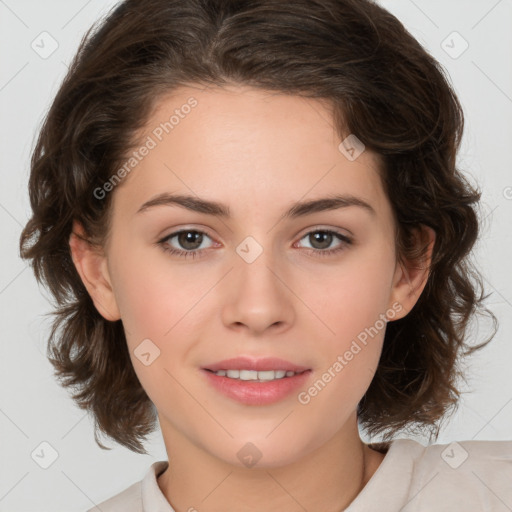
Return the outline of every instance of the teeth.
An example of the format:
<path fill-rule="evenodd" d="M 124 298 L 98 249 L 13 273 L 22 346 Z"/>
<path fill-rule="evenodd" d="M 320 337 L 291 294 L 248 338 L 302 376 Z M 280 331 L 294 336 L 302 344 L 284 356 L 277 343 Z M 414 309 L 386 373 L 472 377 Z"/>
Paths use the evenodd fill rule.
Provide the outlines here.
<path fill-rule="evenodd" d="M 295 372 L 291 371 L 279 370 L 260 371 L 248 370 L 233 370 L 220 370 L 213 373 L 219 376 L 226 376 L 229 378 L 242 380 L 246 381 L 250 380 L 259 381 L 267 381 L 284 378 L 285 376 L 288 377 L 295 375 Z"/>

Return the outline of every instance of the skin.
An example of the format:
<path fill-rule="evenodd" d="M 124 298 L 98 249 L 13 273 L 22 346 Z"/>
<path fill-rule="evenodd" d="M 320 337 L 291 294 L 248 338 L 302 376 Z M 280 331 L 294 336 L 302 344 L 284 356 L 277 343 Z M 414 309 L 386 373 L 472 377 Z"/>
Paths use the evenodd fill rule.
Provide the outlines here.
<path fill-rule="evenodd" d="M 161 490 L 177 512 L 185 512 L 192 507 L 203 512 L 298 511 L 309 510 L 338 511 L 350 504 L 380 466 L 384 455 L 366 446 L 358 435 L 356 407 L 371 382 L 381 356 L 384 328 L 307 404 L 300 404 L 295 393 L 275 404 L 259 406 L 241 404 L 220 394 L 206 382 L 200 368 L 208 363 L 240 355 L 279 357 L 313 369 L 303 390 L 311 386 L 349 347 L 358 334 L 376 323 L 379 315 L 394 311 L 393 321 L 406 315 L 413 307 L 426 284 L 434 234 L 429 228 L 424 231 L 430 245 L 424 264 L 398 264 L 394 243 L 395 228 L 392 209 L 378 176 L 379 157 L 367 150 L 352 162 L 337 148 L 341 141 L 334 131 L 328 107 L 320 101 L 242 87 L 200 89 L 184 87 L 161 99 L 147 124 L 141 141 L 192 95 L 199 104 L 151 150 L 114 191 L 111 230 L 103 250 L 96 250 L 73 234 L 70 239 L 73 261 L 99 312 L 108 320 L 122 319 L 135 371 L 156 408 L 171 467 L 157 479 Z M 228 205 L 233 218 L 223 219 L 168 204 L 136 212 L 144 202 L 162 192 L 189 194 Z M 334 193 L 355 195 L 372 205 L 375 215 L 356 205 L 292 219 L 280 219 L 292 203 L 326 197 Z M 207 233 L 195 246 L 204 252 L 198 257 L 179 258 L 164 251 L 158 240 L 186 228 Z M 235 249 L 250 235 L 264 251 L 250 264 L 238 255 Z M 148 337 L 161 353 L 148 367 L 141 363 L 133 352 Z M 249 441 L 263 454 L 255 466 L 246 467 L 236 454 Z M 352 245 L 334 237 L 323 245 L 307 234 L 330 229 L 352 238 Z M 185 251 L 176 236 L 166 244 Z M 322 257 L 321 251 L 342 247 L 340 252 Z M 75 222 L 74 233 L 81 233 L 81 226 Z"/>

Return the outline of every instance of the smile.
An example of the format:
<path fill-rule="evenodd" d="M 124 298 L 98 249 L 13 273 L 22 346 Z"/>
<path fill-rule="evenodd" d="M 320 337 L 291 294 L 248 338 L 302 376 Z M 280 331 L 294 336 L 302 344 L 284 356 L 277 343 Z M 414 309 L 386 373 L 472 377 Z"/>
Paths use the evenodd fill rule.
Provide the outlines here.
<path fill-rule="evenodd" d="M 228 370 L 220 370 L 213 372 L 215 375 L 245 381 L 255 381 L 264 382 L 288 377 L 292 377 L 298 373 L 302 373 L 303 372 L 298 372 L 282 370 L 269 370 L 263 371 L 230 369 Z"/>

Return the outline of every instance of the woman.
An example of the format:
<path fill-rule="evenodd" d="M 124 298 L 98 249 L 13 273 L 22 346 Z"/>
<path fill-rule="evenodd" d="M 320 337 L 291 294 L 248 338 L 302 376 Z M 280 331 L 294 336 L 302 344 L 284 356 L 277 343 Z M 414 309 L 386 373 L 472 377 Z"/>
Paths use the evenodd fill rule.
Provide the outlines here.
<path fill-rule="evenodd" d="M 22 256 L 32 259 L 36 276 L 47 284 L 61 306 L 49 342 L 50 358 L 63 385 L 76 388 L 74 400 L 93 414 L 99 431 L 132 450 L 144 454 L 143 439 L 160 424 L 169 460 L 154 463 L 143 479 L 97 507 L 104 511 L 227 511 L 494 510 L 512 503 L 512 442 L 468 441 L 427 447 L 396 435 L 401 431 L 439 432 L 439 422 L 457 403 L 458 360 L 489 343 L 470 348 L 465 342 L 469 319 L 484 300 L 481 281 L 467 258 L 479 234 L 475 207 L 480 197 L 455 166 L 463 124 L 461 107 L 438 64 L 390 13 L 371 2 L 358 0 L 301 0 L 288 5 L 280 2 L 127 0 L 86 36 L 49 112 L 33 155 L 30 188 L 33 215 L 21 237 Z M 383 443 L 366 445 L 359 436 L 359 425 L 371 435 L 382 434 Z"/>

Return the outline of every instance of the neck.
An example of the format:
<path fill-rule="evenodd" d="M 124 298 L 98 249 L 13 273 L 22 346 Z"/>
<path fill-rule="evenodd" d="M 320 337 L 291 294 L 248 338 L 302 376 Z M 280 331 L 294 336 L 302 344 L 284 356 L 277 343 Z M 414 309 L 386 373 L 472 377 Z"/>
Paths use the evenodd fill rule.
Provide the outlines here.
<path fill-rule="evenodd" d="M 306 510 L 323 510 L 327 512 L 339 512 L 348 506 L 361 491 L 376 470 L 384 456 L 372 450 L 361 441 L 356 422 L 343 429 L 318 448 L 285 465 L 257 465 L 251 468 L 236 466 L 221 460 L 193 444 L 184 436 L 161 420 L 162 430 L 170 463 L 169 467 L 157 480 L 163 493 L 176 512 L 199 510 L 203 512 L 254 512 L 264 510 L 271 512 L 286 510 L 292 512 L 302 512 Z"/>

